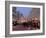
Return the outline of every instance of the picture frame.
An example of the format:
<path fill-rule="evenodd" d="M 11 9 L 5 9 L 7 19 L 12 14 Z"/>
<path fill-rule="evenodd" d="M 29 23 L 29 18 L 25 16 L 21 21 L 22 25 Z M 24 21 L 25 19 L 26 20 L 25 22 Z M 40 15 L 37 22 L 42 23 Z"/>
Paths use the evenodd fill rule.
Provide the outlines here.
<path fill-rule="evenodd" d="M 44 17 L 45 14 L 44 9 L 45 11 L 45 7 L 44 3 L 40 3 L 30 2 L 26 2 L 14 1 L 5 1 L 5 37 L 15 37 L 22 36 L 26 36 L 39 35 L 44 35 L 45 33 L 45 29 L 43 28 L 45 28 L 44 24 L 45 18 L 44 19 L 45 15 Z M 40 14 L 39 13 L 40 16 L 40 29 L 38 30 L 31 30 L 19 31 L 12 31 L 12 27 L 11 29 L 12 25 L 12 10 L 13 8 L 11 7 L 26 7 L 30 8 L 28 7 L 34 8 L 40 8 L 40 12 L 39 10 Z M 37 10 L 38 9 L 36 9 L 36 10 Z"/>

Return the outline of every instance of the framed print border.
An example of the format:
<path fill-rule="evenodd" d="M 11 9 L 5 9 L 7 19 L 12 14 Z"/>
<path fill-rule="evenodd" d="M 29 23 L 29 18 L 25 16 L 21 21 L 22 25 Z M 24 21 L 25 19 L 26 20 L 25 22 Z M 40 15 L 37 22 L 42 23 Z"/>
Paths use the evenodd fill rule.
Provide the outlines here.
<path fill-rule="evenodd" d="M 18 1 L 20 2 L 16 1 L 5 1 L 5 37 L 15 37 L 22 36 L 26 36 L 39 35 L 44 35 L 45 33 L 45 7 L 44 3 L 40 3 L 30 2 L 22 2 Z M 39 5 L 43 6 L 43 11 L 42 9 L 43 13 L 43 29 L 42 33 L 33 33 L 27 34 L 29 33 L 25 34 L 10 34 L 10 29 L 9 31 L 10 27 L 10 4 L 14 4 L 27 5 L 37 5 L 41 6 Z"/>

